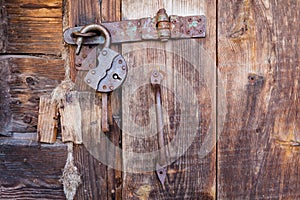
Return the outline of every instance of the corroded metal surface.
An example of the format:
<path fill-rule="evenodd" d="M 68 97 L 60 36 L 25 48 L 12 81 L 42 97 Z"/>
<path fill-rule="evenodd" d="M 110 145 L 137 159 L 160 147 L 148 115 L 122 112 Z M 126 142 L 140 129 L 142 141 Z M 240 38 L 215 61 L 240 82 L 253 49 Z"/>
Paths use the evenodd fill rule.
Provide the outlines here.
<path fill-rule="evenodd" d="M 206 20 L 205 16 L 201 15 L 197 16 L 185 16 L 185 17 L 173 15 L 169 16 L 166 19 L 167 14 L 160 14 L 152 18 L 146 18 L 134 20 L 128 20 L 117 22 L 102 23 L 102 25 L 111 33 L 112 43 L 117 43 L 136 42 L 146 40 L 159 40 L 161 35 L 162 37 L 169 39 L 200 38 L 205 37 L 206 33 Z M 64 39 L 66 43 L 76 45 L 76 37 L 73 37 L 84 27 L 80 26 L 81 27 L 76 27 L 65 30 L 64 35 Z M 83 44 L 104 44 L 105 40 L 104 36 L 97 32 L 97 35 L 93 37 L 86 37 Z M 170 38 L 167 38 L 169 34 Z M 169 21 L 164 20 L 168 19 Z"/>

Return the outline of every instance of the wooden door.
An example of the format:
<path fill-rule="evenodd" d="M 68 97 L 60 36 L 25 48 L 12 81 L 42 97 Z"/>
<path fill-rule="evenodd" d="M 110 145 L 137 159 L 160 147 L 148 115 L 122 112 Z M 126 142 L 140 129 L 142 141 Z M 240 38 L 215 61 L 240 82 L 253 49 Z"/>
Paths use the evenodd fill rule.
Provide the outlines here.
<path fill-rule="evenodd" d="M 109 118 L 111 130 L 106 136 L 110 139 L 101 141 L 101 152 L 105 152 L 106 159 L 113 162 L 114 167 L 108 166 L 91 155 L 89 146 L 73 145 L 74 164 L 82 178 L 76 192 L 75 199 L 294 199 L 299 199 L 299 145 L 299 66 L 299 2 L 290 0 L 231 1 L 201 0 L 105 0 L 99 1 L 77 0 L 52 0 L 45 2 L 34 0 L 1 0 L 0 5 L 0 88 L 0 199 L 66 199 L 60 178 L 68 156 L 68 145 L 62 144 L 60 134 L 55 144 L 41 144 L 36 141 L 39 98 L 45 94 L 50 94 L 61 81 L 69 78 L 76 83 L 76 91 L 89 91 L 83 80 L 86 72 L 75 70 L 75 46 L 64 45 L 62 34 L 65 28 L 95 23 L 152 17 L 161 8 L 165 8 L 170 15 L 205 15 L 207 20 L 207 38 L 198 39 L 163 42 L 145 42 L 116 45 L 111 47 L 122 53 L 128 63 L 129 71 L 128 77 L 122 88 L 110 95 L 110 107 Z M 154 165 L 157 148 L 154 101 L 154 94 L 149 81 L 152 69 L 158 69 L 164 76 L 162 91 L 165 142 L 177 141 L 177 145 L 169 146 L 167 150 L 173 150 L 173 159 L 168 167 L 164 190 L 156 176 L 146 165 Z M 107 151 L 112 145 L 119 146 L 123 152 Z"/>

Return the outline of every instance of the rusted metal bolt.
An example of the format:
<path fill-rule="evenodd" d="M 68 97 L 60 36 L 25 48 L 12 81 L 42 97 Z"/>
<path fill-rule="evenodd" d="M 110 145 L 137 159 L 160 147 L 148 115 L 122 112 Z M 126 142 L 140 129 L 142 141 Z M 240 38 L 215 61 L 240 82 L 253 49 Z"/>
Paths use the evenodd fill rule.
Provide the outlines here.
<path fill-rule="evenodd" d="M 120 64 L 124 63 L 123 62 L 121 59 L 117 62 Z"/>
<path fill-rule="evenodd" d="M 107 86 L 105 85 L 104 84 L 102 88 L 105 90 L 107 89 Z"/>
<path fill-rule="evenodd" d="M 85 58 L 88 56 L 85 54 L 83 54 L 82 57 Z"/>

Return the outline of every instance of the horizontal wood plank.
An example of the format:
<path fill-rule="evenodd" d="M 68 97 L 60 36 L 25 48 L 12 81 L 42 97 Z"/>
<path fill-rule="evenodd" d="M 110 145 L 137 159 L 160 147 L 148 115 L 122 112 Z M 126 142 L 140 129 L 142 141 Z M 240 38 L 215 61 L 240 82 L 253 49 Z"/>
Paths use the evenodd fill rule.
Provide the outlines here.
<path fill-rule="evenodd" d="M 1 10 L 0 20 L 1 20 L 0 26 L 2 29 L 0 32 L 0 37 L 2 40 L 2 44 L 0 43 L 0 53 L 20 54 L 31 53 L 56 55 L 61 56 L 63 44 L 62 31 L 62 0 L 52 0 L 43 2 L 30 0 L 20 0 L 16 1 L 12 0 L 5 0 L 0 2 Z"/>
<path fill-rule="evenodd" d="M 0 193 L 0 199 L 25 199 L 29 200 L 38 199 L 65 199 L 62 185 L 59 180 L 67 158 L 67 151 L 66 146 L 62 144 L 48 145 L 42 145 L 30 140 L 20 140 L 9 138 L 0 138 Z"/>
<path fill-rule="evenodd" d="M 13 56 L 11 57 L 3 56 L 0 60 L 0 69 L 5 72 L 7 76 L 1 77 L 1 81 L 5 84 L 2 85 L 3 89 L 7 93 L 1 93 L 1 98 L 5 98 L 5 103 L 10 106 L 0 110 L 5 120 L 9 120 L 5 117 L 11 115 L 10 125 L 11 129 L 8 131 L 17 132 L 33 132 L 37 130 L 39 99 L 42 94 L 50 94 L 55 87 L 64 79 L 65 72 L 64 65 L 64 61 L 59 59 L 52 59 L 21 56 L 17 57 Z M 4 129 L 4 123 L 1 128 Z"/>

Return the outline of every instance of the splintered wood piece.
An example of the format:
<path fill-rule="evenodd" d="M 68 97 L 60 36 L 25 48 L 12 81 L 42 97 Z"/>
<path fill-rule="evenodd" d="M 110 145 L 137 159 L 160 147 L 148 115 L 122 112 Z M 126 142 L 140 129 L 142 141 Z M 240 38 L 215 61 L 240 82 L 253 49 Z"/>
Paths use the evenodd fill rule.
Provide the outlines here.
<path fill-rule="evenodd" d="M 45 95 L 40 97 L 39 109 L 38 122 L 38 141 L 39 141 L 43 143 L 55 143 L 57 134 L 58 116 L 58 112 L 56 103 L 51 103 L 51 99 L 50 95 Z"/>
<path fill-rule="evenodd" d="M 97 144 L 100 142 L 101 120 L 101 112 L 100 97 L 94 92 L 80 92 L 79 94 L 79 98 L 81 110 L 81 118 L 83 142 L 85 146 L 91 147 L 94 143 Z M 99 151 L 99 148 L 98 150 L 95 151 Z"/>
<path fill-rule="evenodd" d="M 61 116 L 60 120 L 61 120 L 62 137 L 62 141 L 65 142 L 73 142 L 76 144 L 82 144 L 82 131 L 81 120 L 82 122 L 81 110 L 79 100 L 79 96 L 78 92 L 71 92 L 66 94 L 65 99 L 62 100 L 61 105 L 59 108 L 59 112 Z"/>

